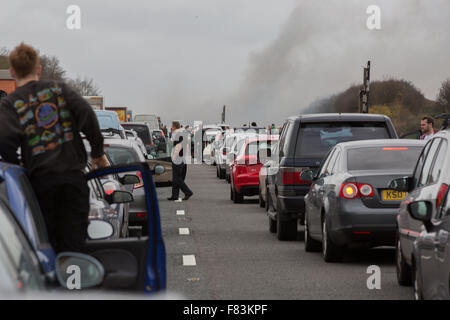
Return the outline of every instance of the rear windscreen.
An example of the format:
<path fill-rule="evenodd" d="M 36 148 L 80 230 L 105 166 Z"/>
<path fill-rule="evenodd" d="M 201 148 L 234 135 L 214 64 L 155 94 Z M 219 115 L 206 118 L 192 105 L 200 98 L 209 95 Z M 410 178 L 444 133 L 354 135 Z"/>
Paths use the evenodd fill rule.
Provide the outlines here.
<path fill-rule="evenodd" d="M 366 147 L 362 148 L 357 148 L 348 150 L 347 155 L 347 169 L 349 170 L 409 170 L 413 171 L 422 150 L 422 147 Z"/>
<path fill-rule="evenodd" d="M 337 144 L 342 142 L 359 140 L 380 139 L 389 139 L 390 137 L 385 122 L 341 122 L 329 123 L 305 123 L 301 125 L 295 151 L 296 157 L 317 158 L 321 158 L 325 156 L 329 150 Z"/>
<path fill-rule="evenodd" d="M 123 127 L 130 130 L 134 130 L 137 134 L 139 138 L 143 141 L 143 143 L 147 145 L 150 144 L 150 136 L 148 127 L 144 125 L 136 125 L 126 124 L 122 124 Z"/>

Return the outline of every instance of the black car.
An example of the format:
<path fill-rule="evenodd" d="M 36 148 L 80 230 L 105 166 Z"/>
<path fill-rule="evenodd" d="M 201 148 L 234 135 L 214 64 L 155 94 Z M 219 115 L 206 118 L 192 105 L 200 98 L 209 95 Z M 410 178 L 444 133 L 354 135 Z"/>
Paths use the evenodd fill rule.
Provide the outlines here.
<path fill-rule="evenodd" d="M 148 153 L 157 152 L 158 150 L 159 140 L 154 138 L 150 126 L 146 123 L 132 122 L 128 122 L 130 123 L 121 123 L 121 125 L 124 129 L 129 130 L 134 130 L 137 134 L 144 144 Z"/>
<path fill-rule="evenodd" d="M 322 251 L 324 260 L 328 262 L 335 262 L 341 259 L 346 248 L 360 247 L 395 246 L 396 217 L 400 203 L 406 194 L 389 189 L 390 182 L 394 179 L 411 174 L 425 143 L 423 141 L 391 139 L 389 140 L 371 140 L 340 143 L 329 152 L 316 175 L 309 171 L 304 172 L 300 178 L 312 182 L 309 193 L 305 196 L 305 251 Z"/>
<path fill-rule="evenodd" d="M 396 247 L 396 256 L 397 278 L 400 285 L 410 285 L 414 283 L 416 298 L 449 298 L 450 272 L 450 262 L 449 257 L 450 253 L 449 230 L 450 217 L 448 196 L 450 180 L 450 150 L 449 146 L 450 130 L 448 129 L 439 132 L 427 143 L 417 162 L 416 167 L 412 175 L 392 181 L 392 187 L 398 191 L 409 192 L 401 205 L 397 219 L 398 227 Z"/>
<path fill-rule="evenodd" d="M 317 170 L 328 151 L 338 143 L 347 141 L 377 139 L 394 139 L 399 138 L 390 119 L 385 115 L 362 114 L 339 114 L 317 114 L 303 115 L 289 118 L 284 125 L 280 137 L 278 155 L 277 168 L 270 167 L 272 174 L 267 177 L 267 194 L 269 222 L 269 228 L 271 232 L 276 232 L 279 240 L 291 240 L 297 237 L 297 220 L 304 224 L 304 214 L 305 210 L 304 199 L 310 188 L 310 182 L 302 180 L 300 176 L 302 172 L 311 169 Z"/>

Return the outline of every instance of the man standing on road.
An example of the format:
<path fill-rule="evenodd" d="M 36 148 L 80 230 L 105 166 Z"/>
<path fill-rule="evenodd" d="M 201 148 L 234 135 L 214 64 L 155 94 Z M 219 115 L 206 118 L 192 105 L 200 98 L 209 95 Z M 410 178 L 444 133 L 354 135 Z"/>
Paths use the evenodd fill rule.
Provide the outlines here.
<path fill-rule="evenodd" d="M 438 131 L 439 130 L 434 129 L 434 120 L 430 117 L 423 117 L 421 121 L 421 130 L 422 134 L 420 138 L 421 140 L 425 140 L 426 141 L 432 138 Z"/>
<path fill-rule="evenodd" d="M 189 188 L 184 181 L 186 176 L 187 170 L 187 165 L 183 157 L 183 148 L 182 143 L 183 139 L 181 127 L 180 123 L 175 120 L 172 124 L 172 129 L 171 129 L 174 146 L 172 154 L 172 176 L 173 174 L 172 183 L 172 196 L 167 200 L 178 200 L 180 188 L 185 195 L 183 200 L 187 200 L 194 194 Z"/>
<path fill-rule="evenodd" d="M 36 194 L 45 220 L 50 242 L 56 252 L 69 251 L 84 251 L 87 233 L 89 206 L 89 189 L 83 172 L 87 164 L 87 155 L 79 131 L 84 133 L 92 148 L 92 167 L 102 168 L 108 165 L 103 149 L 103 139 L 95 113 L 87 102 L 64 83 L 38 80 L 42 69 L 37 52 L 31 47 L 22 43 L 13 50 L 9 57 L 11 75 L 16 81 L 17 89 L 0 102 L 0 154 L 4 161 L 15 164 L 23 164 Z M 20 159 L 16 151 L 20 148 Z"/>

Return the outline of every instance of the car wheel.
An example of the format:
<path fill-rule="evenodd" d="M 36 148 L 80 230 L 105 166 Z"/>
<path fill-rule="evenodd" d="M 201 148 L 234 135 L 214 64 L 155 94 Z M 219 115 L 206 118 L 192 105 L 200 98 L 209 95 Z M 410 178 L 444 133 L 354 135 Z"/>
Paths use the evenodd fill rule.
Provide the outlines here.
<path fill-rule="evenodd" d="M 420 275 L 417 267 L 415 263 L 413 263 L 412 270 L 413 277 L 414 291 L 414 299 L 417 300 L 423 300 L 422 288 L 420 279 Z"/>
<path fill-rule="evenodd" d="M 407 263 L 404 258 L 401 248 L 401 244 L 400 237 L 399 233 L 397 231 L 396 244 L 396 249 L 395 253 L 396 259 L 396 272 L 398 284 L 402 286 L 411 286 L 412 284 L 412 272 L 411 268 Z"/>
<path fill-rule="evenodd" d="M 232 200 L 234 200 L 233 196 L 234 196 L 233 190 L 231 184 L 230 187 L 230 200 L 234 201 Z"/>
<path fill-rule="evenodd" d="M 268 212 L 270 207 L 270 193 L 269 195 L 268 190 L 266 186 L 266 197 L 265 208 L 266 212 Z"/>
<path fill-rule="evenodd" d="M 220 177 L 219 172 L 219 168 L 220 167 L 216 166 L 216 177 L 219 178 Z"/>
<path fill-rule="evenodd" d="M 232 189 L 233 191 L 233 199 L 234 203 L 243 203 L 244 197 L 241 193 L 237 192 L 236 189 Z"/>
<path fill-rule="evenodd" d="M 279 240 L 286 241 L 295 240 L 297 237 L 297 221 L 296 219 L 285 221 L 281 221 L 280 217 L 280 213 L 278 211 L 277 217 L 277 236 Z M 277 211 L 279 210 L 280 206 L 278 198 L 277 201 Z"/>
<path fill-rule="evenodd" d="M 261 208 L 265 208 L 265 204 L 266 205 L 264 200 L 262 198 L 261 191 L 259 188 L 259 205 Z"/>
<path fill-rule="evenodd" d="M 276 233 L 277 231 L 277 224 L 276 220 L 275 220 L 270 217 L 269 218 L 269 229 L 270 233 Z"/>
<path fill-rule="evenodd" d="M 226 175 L 226 180 L 229 184 L 230 182 L 230 175 Z"/>
<path fill-rule="evenodd" d="M 225 179 L 225 172 L 223 170 L 219 169 L 219 178 L 221 179 Z"/>
<path fill-rule="evenodd" d="M 310 237 L 308 220 L 307 219 L 307 215 L 305 212 L 305 219 L 304 238 L 304 243 L 305 251 L 308 252 L 320 252 L 322 244 L 318 241 L 313 239 Z"/>
<path fill-rule="evenodd" d="M 327 226 L 326 218 L 324 217 L 323 221 L 322 230 L 322 253 L 323 259 L 327 262 L 339 262 L 342 260 L 343 254 L 343 248 L 342 248 L 338 246 L 333 243 L 329 236 L 329 230 Z"/>

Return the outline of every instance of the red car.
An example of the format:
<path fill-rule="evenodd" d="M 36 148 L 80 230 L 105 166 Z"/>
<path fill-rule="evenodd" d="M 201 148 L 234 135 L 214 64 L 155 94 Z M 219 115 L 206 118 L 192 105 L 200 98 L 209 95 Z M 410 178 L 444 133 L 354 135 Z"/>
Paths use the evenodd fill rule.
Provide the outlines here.
<path fill-rule="evenodd" d="M 230 167 L 231 176 L 230 191 L 230 198 L 235 203 L 242 203 L 245 196 L 254 196 L 259 194 L 259 172 L 265 159 L 271 156 L 271 145 L 277 141 L 278 141 L 278 136 L 265 136 L 263 137 L 249 137 L 238 152 L 233 162 Z"/>

